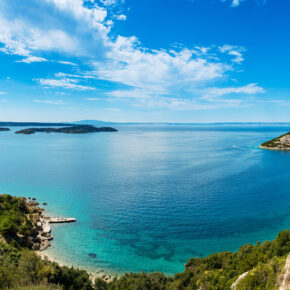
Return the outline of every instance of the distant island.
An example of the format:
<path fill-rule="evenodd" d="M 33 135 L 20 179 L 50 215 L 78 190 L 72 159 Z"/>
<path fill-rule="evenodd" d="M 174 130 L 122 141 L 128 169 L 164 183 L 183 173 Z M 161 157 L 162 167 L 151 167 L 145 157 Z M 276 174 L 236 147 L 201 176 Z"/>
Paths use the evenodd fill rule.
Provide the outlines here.
<path fill-rule="evenodd" d="M 5 131 L 10 131 L 10 129 L 8 128 L 0 128 L 0 132 Z"/>
<path fill-rule="evenodd" d="M 118 130 L 114 128 L 110 127 L 102 127 L 98 128 L 93 126 L 87 125 L 78 125 L 80 126 L 75 126 L 56 128 L 29 128 L 21 130 L 15 132 L 15 134 L 20 134 L 29 135 L 33 134 L 37 132 L 51 133 L 55 133 L 76 134 L 83 134 L 97 132 L 117 132 Z"/>
<path fill-rule="evenodd" d="M 269 141 L 265 142 L 259 146 L 263 149 L 273 150 L 277 150 L 290 151 L 290 132 L 289 132 L 285 134 Z"/>

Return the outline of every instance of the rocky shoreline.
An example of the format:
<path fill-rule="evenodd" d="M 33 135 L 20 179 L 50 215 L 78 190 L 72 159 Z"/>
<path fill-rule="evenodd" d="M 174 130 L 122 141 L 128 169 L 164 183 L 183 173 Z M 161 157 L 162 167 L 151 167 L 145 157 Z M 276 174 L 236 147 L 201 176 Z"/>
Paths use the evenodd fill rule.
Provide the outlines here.
<path fill-rule="evenodd" d="M 258 147 L 262 149 L 263 149 L 279 151 L 290 151 L 290 132 L 289 132 L 285 134 L 269 141 L 265 142 Z"/>
<path fill-rule="evenodd" d="M 57 262 L 58 264 L 62 265 L 61 261 L 52 257 L 44 251 L 51 246 L 50 242 L 53 238 L 51 230 L 50 224 L 61 223 L 69 223 L 76 222 L 75 218 L 52 217 L 46 216 L 42 213 L 46 210 L 38 206 L 41 205 L 34 199 L 29 198 L 25 199 L 27 207 L 29 208 L 30 212 L 33 212 L 32 223 L 33 221 L 33 226 L 36 230 L 36 235 L 28 238 L 30 242 L 30 248 L 36 252 L 42 259 L 47 259 L 53 262 Z M 102 278 L 104 281 L 109 282 L 114 278 L 111 274 L 105 273 L 105 269 L 99 269 L 94 273 L 90 273 L 91 280 L 93 281 L 97 278 Z M 43 205 L 47 205 L 45 202 Z"/>
<path fill-rule="evenodd" d="M 65 223 L 74 222 L 77 220 L 74 218 L 62 218 L 56 217 L 58 218 L 47 217 L 43 215 L 44 208 L 39 207 L 39 203 L 35 200 L 29 198 L 25 200 L 27 206 L 33 214 L 31 216 L 33 225 L 36 231 L 37 235 L 29 238 L 31 242 L 31 246 L 32 250 L 39 251 L 43 251 L 50 246 L 50 242 L 53 238 L 51 231 L 50 223 Z M 46 203 L 42 204 L 46 206 Z"/>

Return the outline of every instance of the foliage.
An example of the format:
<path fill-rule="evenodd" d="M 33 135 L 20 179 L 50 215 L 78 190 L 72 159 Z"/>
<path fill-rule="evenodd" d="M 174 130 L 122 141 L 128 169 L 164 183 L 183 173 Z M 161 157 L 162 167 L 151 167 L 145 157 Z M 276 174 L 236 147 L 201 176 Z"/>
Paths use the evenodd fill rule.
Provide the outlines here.
<path fill-rule="evenodd" d="M 191 258 L 185 267 L 185 271 L 172 277 L 168 277 L 161 273 L 156 272 L 151 274 L 141 273 L 130 273 L 107 283 L 100 279 L 96 279 L 95 284 L 91 282 L 89 275 L 86 271 L 58 265 L 47 260 L 42 260 L 32 251 L 19 244 L 17 238 L 19 234 L 30 235 L 33 230 L 32 218 L 34 213 L 32 208 L 28 208 L 24 199 L 16 198 L 6 195 L 0 195 L 0 233 L 5 239 L 0 244 L 0 289 L 33 289 L 37 290 L 46 289 L 78 289 L 89 290 L 93 289 L 104 290 L 162 290 L 209 289 L 230 289 L 232 285 L 242 273 L 250 271 L 248 275 L 237 285 L 238 289 L 274 289 L 278 287 L 277 280 L 285 262 L 285 258 L 290 251 L 290 231 L 286 230 L 279 233 L 275 240 L 254 245 L 248 244 L 240 248 L 236 253 L 228 252 L 217 253 L 204 258 Z"/>
<path fill-rule="evenodd" d="M 30 221 L 28 216 L 29 210 L 24 199 L 20 198 L 13 197 L 9 195 L 0 195 L 0 232 L 5 238 L 7 237 L 12 238 L 16 238 L 17 233 L 24 233 L 28 235 L 32 234 L 33 228 Z"/>
<path fill-rule="evenodd" d="M 278 286 L 278 281 L 279 275 L 283 270 L 285 263 L 285 259 L 275 257 L 265 264 L 259 264 L 256 268 L 249 272 L 247 276 L 239 282 L 237 286 L 237 290 L 258 289 L 278 289 L 279 285 Z"/>
<path fill-rule="evenodd" d="M 277 147 L 279 145 L 281 145 L 281 143 L 280 139 L 285 136 L 290 135 L 290 132 L 289 132 L 285 134 L 280 136 L 268 141 L 261 144 L 261 146 L 270 148 Z"/>
<path fill-rule="evenodd" d="M 167 289 L 173 280 L 172 278 L 168 278 L 163 274 L 157 272 L 149 274 L 144 273 L 136 274 L 134 273 L 126 274 L 119 279 L 116 279 L 106 285 L 101 284 L 100 281 L 96 282 L 95 285 L 96 289 L 100 290 L 103 289 L 128 289 L 137 290 L 141 289 L 148 290 L 152 290 Z"/>
<path fill-rule="evenodd" d="M 33 251 L 26 249 L 17 249 L 13 246 L 2 243 L 0 243 L 0 289 L 9 289 L 27 287 L 31 287 L 31 285 L 38 285 L 39 290 L 44 285 L 49 285 L 55 289 L 59 289 L 60 285 L 64 289 L 81 289 L 88 290 L 93 289 L 88 273 L 85 271 L 72 268 L 64 267 L 59 266 L 57 263 L 53 263 L 46 260 L 41 260 Z"/>

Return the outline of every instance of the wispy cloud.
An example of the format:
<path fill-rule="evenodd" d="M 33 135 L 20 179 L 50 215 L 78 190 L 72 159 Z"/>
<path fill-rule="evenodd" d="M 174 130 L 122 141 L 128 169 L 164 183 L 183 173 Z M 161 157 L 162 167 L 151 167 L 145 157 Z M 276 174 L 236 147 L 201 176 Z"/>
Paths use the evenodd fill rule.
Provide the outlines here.
<path fill-rule="evenodd" d="M 88 86 L 82 85 L 78 83 L 78 80 L 74 79 L 67 78 L 57 79 L 47 78 L 49 79 L 35 79 L 39 84 L 47 88 L 59 88 L 77 90 L 83 90 L 81 91 L 88 90 L 95 90 L 95 88 Z"/>
<path fill-rule="evenodd" d="M 16 62 L 30 63 L 37 62 L 46 62 L 47 60 L 46 58 L 33 56 L 29 56 L 25 58 L 17 61 Z"/>
<path fill-rule="evenodd" d="M 77 64 L 73 62 L 69 61 L 58 61 L 58 63 L 66 65 L 75 66 L 77 66 Z"/>
<path fill-rule="evenodd" d="M 224 45 L 220 47 L 219 48 L 220 52 L 222 53 L 226 53 L 230 56 L 233 56 L 232 61 L 233 62 L 237 63 L 241 63 L 245 60 L 244 59 L 242 52 L 243 52 L 246 50 L 242 47 L 235 46 L 229 45 Z"/>
<path fill-rule="evenodd" d="M 207 89 L 208 93 L 204 98 L 209 98 L 222 96 L 232 94 L 239 94 L 254 95 L 265 92 L 265 90 L 261 87 L 254 83 L 253 84 L 249 84 L 245 86 L 237 87 L 232 87 L 218 88 L 216 87 Z"/>
<path fill-rule="evenodd" d="M 110 6 L 114 5 L 119 1 L 117 0 L 99 0 L 106 6 Z"/>
<path fill-rule="evenodd" d="M 280 106 L 290 106 L 290 101 L 286 100 L 257 100 L 257 103 L 269 103 L 274 104 Z"/>
<path fill-rule="evenodd" d="M 233 0 L 232 2 L 232 6 L 235 7 L 239 6 L 241 1 L 242 0 Z"/>
<path fill-rule="evenodd" d="M 117 20 L 124 21 L 127 19 L 127 16 L 123 14 L 118 14 L 120 15 L 116 15 L 115 17 Z"/>
<path fill-rule="evenodd" d="M 96 98 L 92 97 L 93 98 L 86 98 L 86 100 L 93 101 L 97 101 L 102 100 L 100 98 Z"/>
<path fill-rule="evenodd" d="M 37 103 L 51 104 L 56 105 L 64 105 L 68 103 L 66 103 L 62 100 L 43 100 L 35 99 L 34 102 Z"/>

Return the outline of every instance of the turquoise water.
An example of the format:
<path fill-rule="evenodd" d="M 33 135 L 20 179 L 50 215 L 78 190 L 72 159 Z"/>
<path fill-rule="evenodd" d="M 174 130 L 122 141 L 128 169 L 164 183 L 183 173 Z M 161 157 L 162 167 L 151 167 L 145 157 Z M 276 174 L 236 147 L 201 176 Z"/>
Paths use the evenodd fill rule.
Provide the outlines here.
<path fill-rule="evenodd" d="M 39 201 L 48 203 L 47 209 L 55 215 L 76 217 L 78 223 L 54 226 L 53 230 L 54 240 L 49 252 L 66 263 L 96 269 L 103 268 L 108 271 L 121 273 L 131 271 L 160 271 L 169 274 L 183 271 L 185 262 L 191 257 L 202 257 L 217 251 L 236 250 L 245 243 L 273 239 L 279 231 L 288 228 L 290 224 L 290 195 L 289 191 L 290 175 L 290 153 L 261 150 L 257 146 L 264 141 L 290 131 L 288 126 L 244 125 L 229 126 L 221 125 L 116 125 L 119 133 L 104 133 L 81 135 L 49 134 L 38 134 L 27 136 L 4 132 L 0 132 L 0 192 L 17 195 L 36 197 Z"/>

